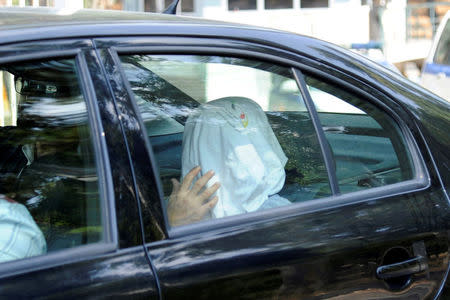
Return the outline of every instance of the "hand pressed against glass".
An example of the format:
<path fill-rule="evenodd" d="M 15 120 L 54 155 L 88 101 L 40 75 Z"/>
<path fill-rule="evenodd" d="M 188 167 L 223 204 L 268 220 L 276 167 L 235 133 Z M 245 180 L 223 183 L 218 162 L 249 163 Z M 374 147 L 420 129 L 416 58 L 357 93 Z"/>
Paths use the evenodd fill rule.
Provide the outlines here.
<path fill-rule="evenodd" d="M 210 179 L 214 176 L 214 172 L 211 170 L 201 177 L 191 186 L 194 179 L 202 169 L 198 166 L 190 170 L 181 183 L 177 179 L 172 179 L 173 189 L 169 199 L 168 208 L 168 218 L 171 226 L 176 226 L 183 225 L 199 221 L 215 206 L 218 200 L 217 196 L 210 198 L 220 187 L 220 183 L 216 182 L 211 186 L 205 189 L 205 186 Z"/>

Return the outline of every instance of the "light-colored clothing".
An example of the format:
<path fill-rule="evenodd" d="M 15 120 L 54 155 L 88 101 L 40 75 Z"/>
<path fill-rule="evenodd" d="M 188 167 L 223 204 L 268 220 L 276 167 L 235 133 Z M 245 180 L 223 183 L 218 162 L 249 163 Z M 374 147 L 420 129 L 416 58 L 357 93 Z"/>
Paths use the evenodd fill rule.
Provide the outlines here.
<path fill-rule="evenodd" d="M 216 173 L 206 186 L 210 186 L 216 182 L 220 182 L 221 186 L 217 193 L 219 200 L 212 212 L 212 218 L 219 218 L 264 209 L 263 204 L 269 201 L 265 206 L 272 207 L 290 204 L 288 200 L 278 196 L 270 198 L 281 190 L 285 181 L 285 173 L 284 169 L 287 159 L 271 128 L 266 115 L 257 103 L 247 98 L 237 97 L 228 97 L 209 102 L 201 106 L 188 119 L 185 125 L 183 140 L 182 163 L 182 179 L 194 166 L 201 166 L 202 170 L 197 179 L 208 171 L 212 170 Z"/>
<path fill-rule="evenodd" d="M 0 262 L 2 262 L 34 256 L 46 253 L 47 248 L 45 239 L 43 234 L 26 208 L 26 207 L 21 204 L 13 202 L 0 195 Z"/>

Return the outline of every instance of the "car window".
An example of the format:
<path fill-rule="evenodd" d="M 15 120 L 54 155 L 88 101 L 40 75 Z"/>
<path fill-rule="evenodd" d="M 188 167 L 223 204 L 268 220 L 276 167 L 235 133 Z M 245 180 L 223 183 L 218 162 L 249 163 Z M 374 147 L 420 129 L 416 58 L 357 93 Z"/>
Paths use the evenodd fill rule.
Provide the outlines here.
<path fill-rule="evenodd" d="M 0 262 L 9 261 L 97 242 L 102 239 L 102 225 L 95 159 L 90 136 L 85 102 L 78 83 L 74 59 L 57 60 L 24 62 L 0 66 L 0 166 Z"/>
<path fill-rule="evenodd" d="M 196 177 L 197 181 L 211 169 L 215 172 L 204 188 L 212 188 L 215 182 L 220 182 L 220 187 L 211 197 L 198 200 L 203 205 L 218 197 L 217 204 L 204 215 L 198 216 L 183 224 L 252 212 L 319 198 L 331 195 L 326 169 L 311 119 L 290 68 L 252 60 L 231 57 L 174 55 L 129 55 L 121 57 L 126 76 L 131 84 L 158 166 L 164 193 L 164 204 L 170 217 L 172 207 L 174 179 L 183 183 L 192 168 L 199 165 L 202 169 Z M 204 191 L 193 184 L 192 189 L 199 189 L 196 196 Z"/>
<path fill-rule="evenodd" d="M 306 75 L 306 83 L 312 99 L 314 103 L 327 140 L 332 151 L 340 193 L 351 192 L 400 182 L 414 178 L 413 167 L 410 155 L 401 131 L 395 121 L 383 111 L 365 99 L 354 95 L 336 86 Z"/>
<path fill-rule="evenodd" d="M 447 22 L 443 30 L 437 47 L 436 52 L 434 59 L 435 63 L 445 65 L 450 65 L 450 50 L 449 52 L 450 46 L 450 21 L 447 21 Z"/>

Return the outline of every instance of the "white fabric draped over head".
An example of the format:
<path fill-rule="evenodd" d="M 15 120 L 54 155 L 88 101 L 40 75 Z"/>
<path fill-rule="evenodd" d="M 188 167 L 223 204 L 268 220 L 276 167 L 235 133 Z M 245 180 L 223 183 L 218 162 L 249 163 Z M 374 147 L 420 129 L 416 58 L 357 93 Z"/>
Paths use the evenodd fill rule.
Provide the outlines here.
<path fill-rule="evenodd" d="M 216 175 L 207 183 L 208 187 L 218 181 L 222 184 L 217 193 L 219 200 L 212 212 L 212 218 L 217 218 L 250 212 L 257 210 L 273 195 L 279 192 L 284 185 L 285 177 L 284 167 L 287 159 L 272 129 L 262 108 L 255 102 L 247 98 L 237 97 L 228 97 L 215 100 L 202 105 L 189 117 L 185 125 L 183 140 L 182 163 L 182 179 L 194 166 L 201 166 L 201 171 L 197 179 L 208 171 L 213 170 Z"/>

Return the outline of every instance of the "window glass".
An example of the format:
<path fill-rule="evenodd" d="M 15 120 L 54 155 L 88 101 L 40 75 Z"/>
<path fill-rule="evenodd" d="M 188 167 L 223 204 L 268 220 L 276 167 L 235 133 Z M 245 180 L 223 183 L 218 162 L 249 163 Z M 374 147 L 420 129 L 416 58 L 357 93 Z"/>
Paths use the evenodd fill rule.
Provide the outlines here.
<path fill-rule="evenodd" d="M 228 10 L 234 11 L 243 10 L 254 10 L 256 9 L 257 1 L 255 0 L 228 0 Z"/>
<path fill-rule="evenodd" d="M 435 57 L 434 59 L 437 64 L 448 65 L 450 65 L 450 21 L 447 21 L 447 22 L 443 31 L 440 38 L 436 51 Z"/>
<path fill-rule="evenodd" d="M 194 12 L 194 0 L 184 0 L 181 2 L 181 6 L 182 12 Z"/>
<path fill-rule="evenodd" d="M 328 0 L 300 0 L 300 7 L 303 8 L 317 8 L 328 7 Z"/>
<path fill-rule="evenodd" d="M 121 57 L 126 75 L 130 82 L 157 160 L 165 197 L 165 204 L 171 225 L 176 225 L 246 213 L 318 198 L 330 195 L 328 179 L 318 141 L 309 115 L 292 74 L 291 69 L 263 62 L 231 57 L 167 55 L 133 55 Z M 192 186 L 186 176 L 196 165 L 202 168 L 192 188 L 198 190 L 190 199 L 203 205 L 217 201 L 212 210 L 183 222 L 176 222 L 171 219 L 178 184 L 172 178 L 185 183 L 185 193 Z M 216 172 L 205 186 L 212 189 L 213 195 L 204 199 L 194 200 L 197 195 L 202 194 L 201 176 L 208 176 L 207 170 Z M 218 191 L 214 189 L 214 182 L 221 182 Z M 185 208 L 195 205 L 186 200 Z M 206 208 L 198 207 L 196 212 Z"/>
<path fill-rule="evenodd" d="M 90 137 L 85 103 L 78 84 L 74 60 L 54 60 L 13 64 L 0 66 L 0 166 L 0 261 L 13 260 L 96 242 L 102 239 L 102 226 L 100 214 L 100 202 L 95 161 Z"/>
<path fill-rule="evenodd" d="M 310 94 L 317 110 L 321 124 L 324 130 L 326 138 L 331 148 L 334 160 L 338 182 L 341 193 L 346 193 L 399 182 L 412 179 L 414 174 L 409 152 L 402 134 L 397 124 L 385 113 L 374 105 L 335 86 L 307 76 L 306 80 Z"/>
<path fill-rule="evenodd" d="M 293 1 L 291 0 L 265 0 L 265 9 L 277 9 L 292 8 L 293 6 Z"/>
<path fill-rule="evenodd" d="M 156 5 L 155 0 L 144 0 L 144 11 L 147 12 L 156 12 L 157 10 L 157 9 Z"/>

